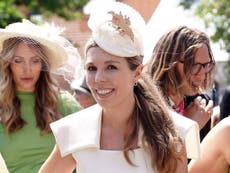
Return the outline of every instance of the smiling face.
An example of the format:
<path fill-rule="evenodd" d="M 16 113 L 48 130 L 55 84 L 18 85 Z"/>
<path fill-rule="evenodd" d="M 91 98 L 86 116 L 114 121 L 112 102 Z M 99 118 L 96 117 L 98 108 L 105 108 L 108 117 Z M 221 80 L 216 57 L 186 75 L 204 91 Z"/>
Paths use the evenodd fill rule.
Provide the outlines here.
<path fill-rule="evenodd" d="M 117 107 L 123 105 L 129 104 L 134 101 L 134 95 L 133 90 L 134 84 L 137 79 L 139 73 L 138 68 L 132 72 L 129 68 L 128 63 L 125 58 L 118 57 L 113 55 L 109 54 L 98 47 L 92 47 L 88 50 L 87 55 L 85 67 L 87 72 L 86 78 L 87 76 L 87 83 L 91 89 L 92 93 L 99 104 L 103 107 Z"/>
<path fill-rule="evenodd" d="M 15 52 L 13 56 L 12 61 L 10 65 L 10 68 L 12 72 L 14 81 L 16 86 L 16 90 L 18 91 L 29 92 L 33 92 L 35 89 L 36 82 L 38 81 L 40 75 L 42 64 L 41 59 L 38 55 L 35 48 L 28 47 L 28 45 L 22 42 L 20 43 L 19 43 L 15 50 Z"/>
<path fill-rule="evenodd" d="M 199 71 L 195 74 L 191 74 L 190 79 L 188 79 L 187 80 L 183 70 L 183 68 L 184 64 L 182 63 L 178 63 L 177 65 L 177 69 L 179 73 L 180 76 L 184 82 L 183 85 L 183 89 L 188 96 L 194 95 L 197 94 L 200 87 L 203 87 L 207 74 L 205 71 L 205 70 L 204 66 L 201 67 Z M 206 64 L 209 62 L 211 62 L 211 58 L 207 47 L 204 43 L 200 48 L 198 48 L 195 54 L 194 58 L 194 62 L 193 67 L 191 68 L 196 68 L 194 65 L 199 64 Z M 190 86 L 188 80 L 191 82 L 193 87 Z"/>

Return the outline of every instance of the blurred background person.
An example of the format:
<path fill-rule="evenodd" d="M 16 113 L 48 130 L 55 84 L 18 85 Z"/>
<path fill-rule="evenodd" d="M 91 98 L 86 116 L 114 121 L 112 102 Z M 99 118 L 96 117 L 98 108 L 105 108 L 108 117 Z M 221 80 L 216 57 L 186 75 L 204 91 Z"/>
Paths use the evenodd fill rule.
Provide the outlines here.
<path fill-rule="evenodd" d="M 165 100 L 173 110 L 195 121 L 199 124 L 201 140 L 207 134 L 211 127 L 211 117 L 213 110 L 213 101 L 208 96 L 205 91 L 213 87 L 214 77 L 215 62 L 210 45 L 208 36 L 204 33 L 194 28 L 190 28 L 185 26 L 179 26 L 165 33 L 156 44 L 152 54 L 152 56 L 146 66 L 147 73 L 151 75 L 152 79 L 156 82 L 164 96 Z"/>
<path fill-rule="evenodd" d="M 73 91 L 73 96 L 75 97 L 81 108 L 82 109 L 86 108 L 95 104 L 96 104 L 96 102 L 86 82 L 86 78 L 85 75 L 82 79 L 73 81 L 73 84 L 72 82 L 71 87 L 74 92 Z"/>
<path fill-rule="evenodd" d="M 51 74 L 53 70 L 59 68 L 64 65 L 67 60 L 68 56 L 66 49 L 62 45 L 67 45 L 68 41 L 57 32 L 55 32 L 51 29 L 36 25 L 27 20 L 22 20 L 24 21 L 11 24 L 5 28 L 0 30 L 0 119 L 0 151 L 5 161 L 10 173 L 37 173 L 42 164 L 47 158 L 55 143 L 49 124 L 61 118 L 66 115 L 70 114 L 79 110 L 79 107 L 74 97 L 69 93 L 59 89 L 55 80 Z"/>
<path fill-rule="evenodd" d="M 220 119 L 219 119 L 220 121 L 229 116 L 230 114 L 230 86 L 227 86 L 224 91 L 224 92 L 220 105 Z"/>

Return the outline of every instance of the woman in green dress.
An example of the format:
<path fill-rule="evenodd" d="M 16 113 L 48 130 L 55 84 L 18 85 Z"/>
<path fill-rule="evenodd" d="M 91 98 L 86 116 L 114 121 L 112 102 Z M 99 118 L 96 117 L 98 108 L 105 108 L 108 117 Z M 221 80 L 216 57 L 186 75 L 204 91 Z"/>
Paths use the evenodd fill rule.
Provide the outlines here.
<path fill-rule="evenodd" d="M 5 161 L 10 173 L 37 173 L 42 164 L 46 159 L 54 146 L 55 142 L 49 126 L 50 123 L 55 121 L 66 115 L 70 114 L 79 110 L 78 104 L 72 95 L 65 91 L 61 91 L 58 87 L 55 81 L 51 75 L 51 71 L 63 66 L 66 61 L 68 56 L 66 50 L 62 45 L 66 40 L 58 34 L 45 32 L 44 28 L 33 24 L 23 19 L 23 22 L 14 23 L 8 26 L 4 29 L 0 30 L 0 119 L 0 151 Z M 56 40 L 62 40 L 61 44 Z"/>

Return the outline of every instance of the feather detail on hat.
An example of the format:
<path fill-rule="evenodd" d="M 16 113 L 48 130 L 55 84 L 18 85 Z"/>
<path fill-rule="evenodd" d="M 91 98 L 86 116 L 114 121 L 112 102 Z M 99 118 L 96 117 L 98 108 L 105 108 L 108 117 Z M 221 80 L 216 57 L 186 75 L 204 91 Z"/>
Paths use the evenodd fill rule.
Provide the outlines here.
<path fill-rule="evenodd" d="M 56 69 L 52 70 L 52 73 L 59 75 L 62 75 L 66 81 L 70 84 L 75 80 L 81 78 L 82 74 L 81 73 L 83 70 L 83 64 L 82 64 L 80 55 L 76 47 L 74 47 L 72 43 L 68 40 L 61 36 L 60 36 L 65 29 L 65 28 L 58 26 L 57 26 L 53 23 L 43 23 L 45 24 L 41 25 L 41 28 L 47 36 L 51 40 L 57 43 L 62 47 L 64 48 L 67 54 L 67 58 L 68 57 L 64 64 L 60 67 Z M 59 37 L 56 36 L 58 35 Z"/>
<path fill-rule="evenodd" d="M 92 31 L 92 37 L 95 42 L 104 50 L 110 54 L 122 57 L 130 57 L 139 56 L 144 54 L 144 49 L 143 42 L 144 34 L 146 29 L 146 25 L 144 20 L 140 14 L 136 10 L 129 6 L 123 3 L 119 2 L 112 2 L 107 4 L 103 7 L 98 10 L 93 11 L 90 16 L 88 23 L 89 27 Z"/>
<path fill-rule="evenodd" d="M 112 15 L 112 23 L 114 26 L 119 32 L 122 36 L 125 35 L 129 36 L 132 41 L 134 41 L 134 35 L 130 27 L 130 22 L 129 17 L 125 16 L 122 16 L 121 12 L 118 14 L 114 13 L 116 12 L 111 11 L 109 12 L 108 13 Z"/>

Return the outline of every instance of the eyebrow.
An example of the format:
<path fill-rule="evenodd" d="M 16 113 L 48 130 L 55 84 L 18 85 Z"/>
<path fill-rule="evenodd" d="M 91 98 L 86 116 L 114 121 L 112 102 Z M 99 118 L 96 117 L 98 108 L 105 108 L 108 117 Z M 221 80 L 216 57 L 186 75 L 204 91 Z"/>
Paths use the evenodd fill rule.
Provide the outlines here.
<path fill-rule="evenodd" d="M 17 57 L 20 58 L 25 58 L 25 57 L 18 55 L 14 55 L 13 58 Z M 41 58 L 37 55 L 33 56 L 28 58 Z"/>
<path fill-rule="evenodd" d="M 105 64 L 110 64 L 112 63 L 115 64 L 113 63 L 117 64 L 121 64 L 121 62 L 112 60 L 107 60 L 109 61 L 105 61 Z M 90 63 L 91 65 L 95 63 L 92 62 L 87 62 L 89 63 L 85 63 L 89 65 Z"/>
<path fill-rule="evenodd" d="M 109 64 L 114 63 L 121 64 L 121 62 L 112 60 L 109 60 L 105 62 L 105 64 Z"/>

